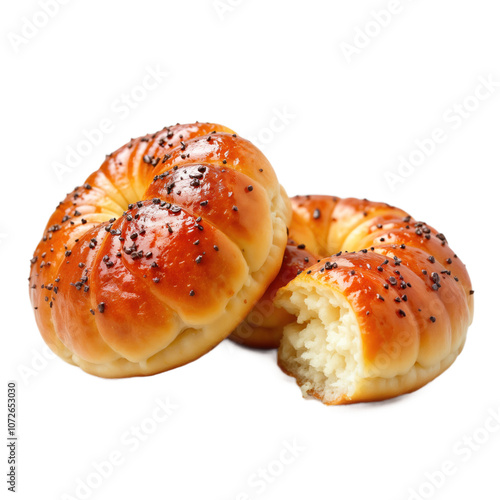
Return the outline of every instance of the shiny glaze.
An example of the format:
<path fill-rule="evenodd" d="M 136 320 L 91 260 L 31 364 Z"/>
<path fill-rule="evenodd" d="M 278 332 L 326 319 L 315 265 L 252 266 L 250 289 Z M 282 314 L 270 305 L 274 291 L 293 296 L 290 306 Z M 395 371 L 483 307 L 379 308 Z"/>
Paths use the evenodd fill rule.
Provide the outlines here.
<path fill-rule="evenodd" d="M 154 134 L 149 134 L 143 137 L 132 139 L 125 145 L 112 154 L 108 156 L 99 170 L 89 177 L 88 182 L 95 187 L 111 186 L 122 195 L 122 199 L 127 201 L 123 209 L 130 203 L 144 199 L 143 194 L 150 184 L 152 172 L 158 169 L 165 157 L 171 155 L 180 146 L 182 142 L 186 143 L 193 139 L 213 132 L 228 133 L 232 135 L 233 131 L 221 125 L 208 123 L 178 124 L 164 129 Z M 149 157 L 151 161 L 144 161 L 145 157 Z M 154 165 L 157 160 L 158 164 Z"/>
<path fill-rule="evenodd" d="M 309 195 L 305 196 L 296 196 L 290 199 L 293 211 L 292 223 L 290 227 L 290 236 L 293 240 L 304 242 L 310 250 L 319 255 L 326 256 L 345 249 L 344 240 L 352 233 L 354 229 L 364 221 L 380 214 L 389 213 L 392 217 L 396 214 L 406 216 L 406 213 L 385 203 L 373 202 L 365 199 L 349 198 L 339 198 L 334 196 L 316 195 Z"/>
<path fill-rule="evenodd" d="M 148 199 L 158 198 L 183 207 L 217 227 L 223 228 L 225 234 L 239 246 L 243 251 L 252 271 L 261 267 L 269 253 L 271 239 L 255 238 L 255 230 L 257 226 L 265 234 L 272 234 L 266 189 L 248 176 L 233 170 L 219 167 L 209 164 L 197 164 L 184 167 L 180 166 L 177 170 L 170 169 L 162 175 L 158 175 L 144 195 Z"/>

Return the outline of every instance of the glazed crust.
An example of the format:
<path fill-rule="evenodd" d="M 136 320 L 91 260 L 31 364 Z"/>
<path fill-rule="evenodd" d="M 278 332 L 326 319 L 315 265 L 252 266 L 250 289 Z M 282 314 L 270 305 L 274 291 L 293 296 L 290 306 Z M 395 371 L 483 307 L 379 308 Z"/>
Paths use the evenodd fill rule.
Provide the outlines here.
<path fill-rule="evenodd" d="M 278 292 L 277 304 L 292 312 L 288 299 L 294 290 L 304 289 L 327 293 L 333 291 L 344 296 L 355 315 L 361 334 L 362 362 L 365 376 L 358 382 L 355 393 L 330 400 L 318 391 L 310 390 L 310 394 L 321 399 L 328 404 L 334 404 L 385 399 L 418 389 L 448 368 L 461 351 L 473 316 L 473 293 L 466 267 L 449 246 L 444 235 L 425 223 L 417 221 L 401 210 L 384 204 L 362 200 L 311 196 L 292 198 L 293 220 L 290 230 L 291 237 L 301 237 L 308 247 L 334 254 L 322 260 L 301 274 Z M 283 342 L 279 352 L 279 364 L 285 372 L 298 378 L 299 386 L 304 383 L 293 369 L 293 361 L 284 355 Z"/>
<path fill-rule="evenodd" d="M 278 273 L 287 239 L 286 228 L 290 218 L 289 201 L 270 164 L 258 149 L 225 127 L 215 124 L 194 123 L 166 128 L 157 133 L 133 140 L 106 158 L 103 165 L 61 203 L 51 217 L 31 262 L 30 295 L 39 328 L 45 341 L 59 356 L 89 372 L 104 377 L 147 375 L 167 370 L 196 359 L 222 341 L 246 315 Z"/>

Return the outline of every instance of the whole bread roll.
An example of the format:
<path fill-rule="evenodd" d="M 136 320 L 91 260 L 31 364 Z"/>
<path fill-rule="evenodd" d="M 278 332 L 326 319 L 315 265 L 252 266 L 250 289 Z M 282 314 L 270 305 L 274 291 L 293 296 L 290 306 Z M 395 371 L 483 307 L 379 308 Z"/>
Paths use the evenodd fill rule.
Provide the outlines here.
<path fill-rule="evenodd" d="M 287 225 L 290 219 L 289 201 L 270 164 L 257 148 L 225 127 L 207 122 L 165 128 L 159 132 L 133 140 L 107 157 L 101 167 L 61 202 L 49 221 L 31 262 L 30 295 L 41 334 L 52 350 L 62 358 L 90 373 L 103 377 L 123 377 L 159 373 L 195 360 L 222 341 L 247 314 L 275 277 L 280 268 L 287 239 Z"/>
<path fill-rule="evenodd" d="M 290 230 L 290 237 L 306 242 L 308 248 L 323 254 L 331 254 L 291 281 L 277 292 L 276 304 L 295 316 L 295 321 L 285 327 L 278 355 L 279 366 L 288 374 L 296 378 L 304 393 L 314 396 L 327 404 L 338 404 L 380 400 L 400 395 L 418 389 L 446 370 L 454 361 L 464 346 L 467 330 L 473 319 L 473 292 L 466 268 L 449 246 L 445 236 L 425 223 L 414 219 L 403 211 L 385 204 L 350 198 L 344 199 L 323 196 L 293 197 L 293 220 Z"/>

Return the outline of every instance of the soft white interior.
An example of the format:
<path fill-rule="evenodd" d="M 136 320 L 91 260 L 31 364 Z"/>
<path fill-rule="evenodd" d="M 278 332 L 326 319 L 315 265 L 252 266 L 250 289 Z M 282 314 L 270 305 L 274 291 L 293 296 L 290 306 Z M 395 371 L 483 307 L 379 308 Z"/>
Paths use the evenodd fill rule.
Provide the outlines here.
<path fill-rule="evenodd" d="M 314 392 L 326 401 L 334 402 L 340 398 L 348 397 L 354 393 L 357 381 L 361 378 L 362 366 L 362 359 L 360 329 L 353 311 L 343 296 L 333 291 L 311 287 L 311 289 L 301 288 L 287 293 L 280 301 L 280 305 L 297 316 L 297 323 L 292 323 L 285 328 L 280 351 L 280 359 L 283 367 L 298 379 L 304 393 Z"/>

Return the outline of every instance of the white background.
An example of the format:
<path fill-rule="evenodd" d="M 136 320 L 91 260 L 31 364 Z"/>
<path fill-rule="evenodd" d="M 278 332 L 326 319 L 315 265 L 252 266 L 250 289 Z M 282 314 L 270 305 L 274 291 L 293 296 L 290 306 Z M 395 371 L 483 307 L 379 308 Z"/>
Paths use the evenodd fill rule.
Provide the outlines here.
<path fill-rule="evenodd" d="M 500 83 L 499 3 L 492 0 L 402 0 L 384 27 L 372 15 L 398 3 L 382 1 L 221 0 L 218 11 L 211 0 L 183 1 L 70 0 L 41 28 L 25 27 L 32 19 L 44 23 L 37 0 L 4 2 L 1 17 L 3 71 L 1 81 L 1 235 L 2 380 L 19 380 L 19 456 L 18 499 L 84 498 L 77 481 L 97 480 L 92 463 L 105 461 L 114 452 L 122 453 L 123 461 L 89 496 L 94 499 L 124 498 L 233 500 L 318 498 L 404 500 L 411 498 L 462 499 L 499 497 L 500 429 L 483 430 L 490 412 L 500 412 L 498 298 L 498 217 L 500 101 L 498 84 L 479 104 L 473 97 L 481 78 Z M 244 136 L 256 138 L 290 195 L 316 193 L 367 198 L 396 204 L 445 233 L 451 245 L 468 266 L 476 293 L 476 313 L 464 352 L 447 372 L 417 393 L 378 404 L 332 407 L 302 398 L 294 381 L 279 371 L 275 352 L 253 352 L 226 341 L 207 356 L 185 367 L 153 377 L 111 381 L 94 378 L 57 359 L 42 360 L 43 347 L 28 300 L 29 259 L 57 202 L 96 169 L 107 154 L 134 137 L 170 124 L 197 120 L 223 123 Z M 435 128 L 442 128 L 447 138 L 393 189 L 386 178 L 416 148 L 415 141 L 430 138 Z M 58 178 L 53 164 L 65 164 L 68 147 L 75 148 L 106 117 L 114 126 L 80 163 Z M 178 408 L 134 451 L 125 434 L 141 424 L 150 431 L 157 398 L 168 398 Z M 150 67 L 169 74 L 153 90 L 137 90 Z M 279 466 L 285 441 L 300 448 L 297 458 Z M 125 109 L 118 101 L 131 92 L 142 100 Z M 451 461 L 454 473 L 444 478 L 435 472 Z M 467 118 L 455 118 L 464 99 L 469 109 Z M 256 475 L 270 467 L 269 481 L 256 482 Z M 6 470 L 6 449 L 2 445 L 1 470 Z"/>

